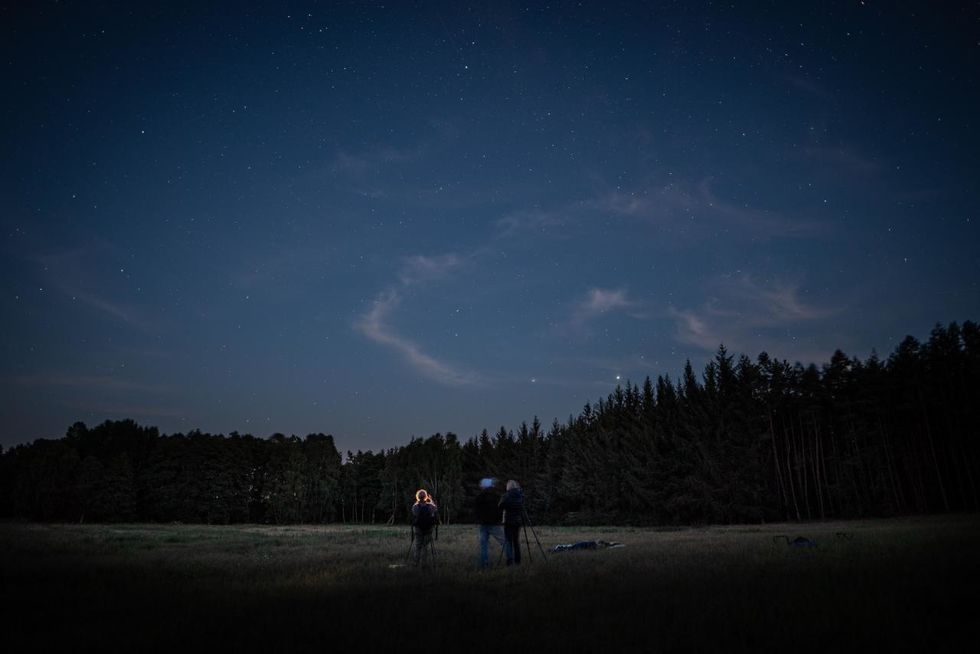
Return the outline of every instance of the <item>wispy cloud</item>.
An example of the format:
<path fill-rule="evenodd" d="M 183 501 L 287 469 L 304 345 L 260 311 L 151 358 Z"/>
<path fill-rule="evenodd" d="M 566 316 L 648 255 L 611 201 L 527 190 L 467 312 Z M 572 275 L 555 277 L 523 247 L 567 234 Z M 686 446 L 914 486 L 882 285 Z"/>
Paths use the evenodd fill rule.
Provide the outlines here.
<path fill-rule="evenodd" d="M 389 147 L 381 147 L 353 153 L 341 150 L 337 152 L 330 166 L 330 172 L 359 177 L 374 171 L 385 165 L 411 162 L 419 158 L 420 153 L 416 151 L 402 150 Z"/>
<path fill-rule="evenodd" d="M 763 284 L 758 282 L 749 275 L 743 274 L 732 278 L 726 278 L 716 285 L 723 299 L 713 302 L 712 310 L 715 315 L 738 318 L 750 326 L 779 326 L 790 323 L 812 321 L 828 317 L 836 313 L 837 309 L 809 305 L 800 298 L 800 284 L 781 281 L 775 281 Z"/>
<path fill-rule="evenodd" d="M 374 301 L 371 309 L 355 323 L 355 327 L 364 335 L 374 341 L 394 350 L 422 375 L 434 381 L 450 386 L 469 385 L 479 382 L 479 378 L 476 374 L 461 370 L 427 353 L 416 343 L 397 333 L 388 322 L 389 315 L 401 303 L 401 295 L 397 290 L 391 289 L 380 294 Z"/>
<path fill-rule="evenodd" d="M 453 252 L 443 255 L 435 256 L 415 255 L 406 259 L 399 274 L 399 278 L 403 285 L 408 286 L 438 279 L 445 277 L 455 269 L 459 268 L 463 262 L 463 258 Z"/>
<path fill-rule="evenodd" d="M 713 190 L 710 177 L 692 185 L 676 182 L 632 192 L 618 190 L 610 191 L 591 202 L 591 206 L 598 212 L 646 220 L 679 233 L 699 234 L 705 229 L 721 229 L 755 238 L 762 237 L 811 235 L 823 228 L 817 223 L 781 213 L 734 203 L 718 197 Z"/>
<path fill-rule="evenodd" d="M 795 89 L 803 94 L 811 96 L 811 98 L 823 100 L 829 100 L 834 97 L 825 86 L 808 77 L 800 75 L 787 75 L 783 77 L 786 84 Z"/>
<path fill-rule="evenodd" d="M 89 293 L 84 292 L 73 287 L 59 284 L 60 290 L 73 299 L 79 301 L 104 313 L 120 321 L 129 326 L 149 334 L 155 333 L 157 330 L 151 322 L 141 317 L 136 309 L 125 304 L 113 302 L 105 298 Z"/>
<path fill-rule="evenodd" d="M 807 333 L 810 327 L 838 314 L 839 308 L 809 303 L 802 298 L 801 284 L 779 281 L 760 283 L 747 274 L 731 278 L 721 278 L 714 283 L 712 293 L 699 308 L 668 308 L 667 314 L 674 322 L 676 340 L 709 351 L 723 343 L 731 349 L 744 351 L 781 349 L 786 352 L 800 352 L 797 334 Z"/>
<path fill-rule="evenodd" d="M 405 258 L 398 273 L 398 282 L 378 295 L 374 300 L 370 309 L 355 322 L 355 328 L 366 337 L 395 351 L 420 374 L 429 379 L 447 385 L 456 386 L 471 385 L 484 381 L 478 374 L 459 368 L 428 353 L 417 343 L 398 333 L 390 323 L 390 316 L 412 290 L 448 277 L 466 263 L 466 258 L 456 253 L 448 253 L 434 256 L 416 255 Z"/>
<path fill-rule="evenodd" d="M 714 328 L 708 321 L 705 315 L 689 310 L 679 310 L 671 306 L 667 312 L 676 322 L 676 334 L 679 342 L 708 350 L 714 349 L 727 340 L 722 335 L 716 332 Z"/>
<path fill-rule="evenodd" d="M 628 297 L 626 289 L 613 289 L 591 288 L 577 305 L 575 314 L 582 319 L 588 319 L 617 310 L 633 308 L 638 304 Z"/>
<path fill-rule="evenodd" d="M 495 222 L 496 233 L 497 237 L 508 237 L 521 234 L 541 234 L 550 232 L 567 224 L 567 213 L 561 212 L 534 209 L 510 212 Z"/>
<path fill-rule="evenodd" d="M 287 247 L 277 248 L 272 252 L 248 252 L 237 260 L 215 268 L 215 274 L 222 274 L 228 277 L 230 283 L 243 290 L 249 290 L 266 288 L 280 291 L 286 283 L 292 280 L 310 277 L 320 272 L 336 253 L 336 248 L 317 242 L 311 242 Z"/>
<path fill-rule="evenodd" d="M 589 335 L 591 330 L 591 324 L 604 316 L 612 314 L 625 314 L 633 318 L 641 319 L 647 317 L 644 312 L 643 304 L 630 296 L 627 290 L 623 288 L 608 288 L 592 287 L 578 300 L 573 305 L 570 316 L 564 324 L 558 325 L 559 331 L 567 331 L 580 337 Z"/>
<path fill-rule="evenodd" d="M 808 147 L 803 150 L 803 154 L 806 158 L 838 173 L 842 171 L 863 177 L 868 177 L 878 174 L 882 169 L 881 163 L 867 156 L 854 147 L 846 146 L 839 147 Z"/>
<path fill-rule="evenodd" d="M 388 146 L 380 146 L 355 152 L 339 150 L 325 168 L 317 168 L 301 176 L 301 179 L 319 188 L 325 175 L 336 180 L 343 189 L 364 197 L 377 198 L 386 198 L 394 192 L 398 197 L 404 193 L 404 182 L 401 174 L 405 165 L 419 160 L 423 155 L 423 149 L 401 149 Z"/>
<path fill-rule="evenodd" d="M 113 254 L 111 246 L 99 244 L 91 247 L 34 256 L 33 260 L 42 267 L 47 284 L 75 302 L 79 302 L 129 326 L 149 334 L 159 333 L 159 329 L 153 322 L 143 316 L 140 310 L 133 306 L 107 297 L 104 292 L 93 290 L 93 287 L 106 287 L 112 285 L 106 282 L 104 273 L 100 275 L 91 266 L 91 261 L 110 259 Z"/>

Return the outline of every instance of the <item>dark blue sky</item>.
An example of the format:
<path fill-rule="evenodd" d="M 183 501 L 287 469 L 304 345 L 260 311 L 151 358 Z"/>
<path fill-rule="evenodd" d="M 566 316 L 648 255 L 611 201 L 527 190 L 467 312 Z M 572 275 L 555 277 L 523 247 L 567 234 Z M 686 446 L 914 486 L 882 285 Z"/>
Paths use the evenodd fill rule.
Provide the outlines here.
<path fill-rule="evenodd" d="M 889 353 L 906 333 L 925 338 L 934 323 L 980 319 L 978 9 L 922 2 L 740 3 L 323 3 L 273 8 L 138 3 L 38 2 L 1 12 L 0 224 L 2 228 L 0 444 L 61 436 L 72 422 L 128 418 L 169 431 L 333 433 L 342 449 L 390 447 L 441 430 L 468 436 L 537 416 L 562 420 L 622 381 L 680 372 L 687 358 L 699 369 L 722 341 L 732 352 L 822 363 L 838 348 L 858 357 Z"/>

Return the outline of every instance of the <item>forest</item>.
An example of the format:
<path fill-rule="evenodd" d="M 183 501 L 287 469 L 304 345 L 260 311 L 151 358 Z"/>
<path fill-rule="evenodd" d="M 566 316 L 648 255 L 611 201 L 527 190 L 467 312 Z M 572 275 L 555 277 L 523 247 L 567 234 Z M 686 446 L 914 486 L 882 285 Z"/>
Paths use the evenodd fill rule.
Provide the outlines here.
<path fill-rule="evenodd" d="M 405 445 L 380 451 L 339 452 L 332 435 L 318 433 L 305 436 L 191 433 L 166 434 L 128 420 L 72 425 L 61 440 L 41 439 L 0 452 L 0 518 L 40 521 L 230 523 L 405 523 L 417 487 L 431 489 L 445 523 L 467 522 L 479 478 L 518 479 L 524 488 L 529 514 L 539 523 L 671 525 L 758 523 L 978 511 L 977 475 L 980 458 L 980 328 L 970 321 L 936 326 L 925 343 L 908 335 L 885 361 L 873 353 L 865 362 L 838 351 L 821 367 L 777 360 L 762 352 L 755 360 L 729 354 L 723 345 L 699 374 L 688 363 L 678 380 L 666 375 L 637 384 L 629 382 L 571 416 L 544 427 L 536 417 L 514 429 L 485 430 L 463 441 L 453 432 L 413 438 Z"/>

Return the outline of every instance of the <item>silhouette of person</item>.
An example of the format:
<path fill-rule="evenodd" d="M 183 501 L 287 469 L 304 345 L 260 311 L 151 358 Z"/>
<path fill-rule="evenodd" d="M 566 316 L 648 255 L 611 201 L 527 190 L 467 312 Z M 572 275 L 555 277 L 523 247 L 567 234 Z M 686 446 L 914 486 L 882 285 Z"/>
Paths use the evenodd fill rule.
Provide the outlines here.
<path fill-rule="evenodd" d="M 503 548 L 504 544 L 504 534 L 502 525 L 503 511 L 499 504 L 501 498 L 498 490 L 496 480 L 491 478 L 485 478 L 480 481 L 480 491 L 475 499 L 474 508 L 479 530 L 479 567 L 486 568 L 489 564 L 489 538 L 494 538 Z"/>
<path fill-rule="evenodd" d="M 523 523 L 523 493 L 517 481 L 509 480 L 506 485 L 506 493 L 500 498 L 499 506 L 503 509 L 504 515 L 505 553 L 507 565 L 519 565 L 521 561 L 521 556 L 519 540 L 520 530 Z"/>
<path fill-rule="evenodd" d="M 425 489 L 419 489 L 416 493 L 416 501 L 411 510 L 411 521 L 413 532 L 413 560 L 415 565 L 419 565 L 423 557 L 430 557 L 434 554 L 433 543 L 433 532 L 438 522 L 438 509 L 431 496 Z"/>

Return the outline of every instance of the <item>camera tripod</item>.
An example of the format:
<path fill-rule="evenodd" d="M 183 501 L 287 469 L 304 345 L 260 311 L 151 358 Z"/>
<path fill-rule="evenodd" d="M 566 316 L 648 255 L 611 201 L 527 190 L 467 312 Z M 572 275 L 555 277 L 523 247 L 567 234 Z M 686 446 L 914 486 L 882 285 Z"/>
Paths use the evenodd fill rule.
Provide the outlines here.
<path fill-rule="evenodd" d="M 528 527 L 529 527 L 544 561 L 547 562 L 546 554 L 536 532 L 528 514 L 526 510 L 522 506 L 522 524 L 528 561 L 530 563 L 532 562 L 531 549 L 528 534 Z M 501 563 L 506 545 L 500 548 L 502 549 L 498 558 L 498 565 Z M 520 548 L 519 538 L 518 534 L 518 539 L 514 546 Z"/>
<path fill-rule="evenodd" d="M 438 524 L 434 528 L 423 534 L 419 538 L 419 542 L 416 542 L 415 528 L 411 526 L 411 541 L 406 556 L 406 563 L 411 562 L 412 558 L 413 550 L 416 550 L 416 565 L 424 564 L 426 556 L 434 567 L 437 562 L 436 551 L 433 543 L 438 539 Z"/>

